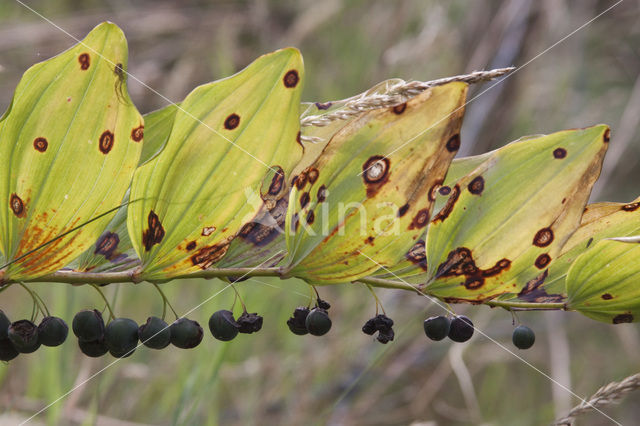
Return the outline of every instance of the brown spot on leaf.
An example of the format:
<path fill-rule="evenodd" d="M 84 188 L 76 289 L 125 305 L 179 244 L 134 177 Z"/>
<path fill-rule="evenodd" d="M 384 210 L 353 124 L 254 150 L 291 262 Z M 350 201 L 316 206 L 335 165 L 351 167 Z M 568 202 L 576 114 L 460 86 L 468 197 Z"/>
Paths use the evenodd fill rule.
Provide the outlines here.
<path fill-rule="evenodd" d="M 10 197 L 10 207 L 13 212 L 17 217 L 21 218 L 25 217 L 26 212 L 25 211 L 24 204 L 22 200 L 17 194 L 13 193 L 12 193 Z"/>
<path fill-rule="evenodd" d="M 433 219 L 434 223 L 438 221 L 444 221 L 451 213 L 454 207 L 454 206 L 458 199 L 460 194 L 460 188 L 457 183 L 452 189 L 451 193 L 446 203 L 442 208 L 435 216 Z"/>
<path fill-rule="evenodd" d="M 621 210 L 625 211 L 630 212 L 637 210 L 640 206 L 640 202 L 634 202 L 636 203 L 631 203 L 623 205 L 621 208 Z"/>
<path fill-rule="evenodd" d="M 301 208 L 303 208 L 308 204 L 310 200 L 310 196 L 308 192 L 305 192 L 301 195 L 300 200 L 300 204 Z"/>
<path fill-rule="evenodd" d="M 368 236 L 364 241 L 365 244 L 370 244 L 368 245 L 374 246 L 374 242 L 375 238 L 372 236 Z"/>
<path fill-rule="evenodd" d="M 434 202 L 436 199 L 436 193 L 438 189 L 443 182 L 441 179 L 435 181 L 433 185 L 431 186 L 427 195 L 429 200 L 429 201 Z"/>
<path fill-rule="evenodd" d="M 535 266 L 539 269 L 543 269 L 551 262 L 551 258 L 549 254 L 545 253 L 539 255 L 535 261 Z"/>
<path fill-rule="evenodd" d="M 428 224 L 430 217 L 429 208 L 423 208 L 417 212 L 408 228 L 410 230 L 422 228 Z"/>
<path fill-rule="evenodd" d="M 545 247 L 549 245 L 553 242 L 554 238 L 553 232 L 551 228 L 543 228 L 538 231 L 534 237 L 533 242 L 534 245 L 540 247 Z"/>
<path fill-rule="evenodd" d="M 103 154 L 108 154 L 113 147 L 114 143 L 114 135 L 110 130 L 105 130 L 100 136 L 98 145 L 99 149 Z"/>
<path fill-rule="evenodd" d="M 612 322 L 615 324 L 628 323 L 632 323 L 633 321 L 633 315 L 629 313 L 624 313 L 626 314 L 620 314 L 614 317 Z"/>
<path fill-rule="evenodd" d="M 593 237 L 591 237 L 588 241 L 586 247 L 587 248 L 591 245 L 593 241 Z"/>
<path fill-rule="evenodd" d="M 309 168 L 305 173 L 309 182 L 312 184 L 315 183 L 319 175 L 319 173 L 317 169 L 313 168 Z"/>
<path fill-rule="evenodd" d="M 613 299 L 613 296 L 611 294 L 607 293 L 606 293 L 601 296 L 601 298 L 604 300 L 609 300 Z"/>
<path fill-rule="evenodd" d="M 298 190 L 302 190 L 305 186 L 307 182 L 307 177 L 305 173 L 301 171 L 301 173 L 293 178 L 292 182 L 293 186 L 294 184 Z"/>
<path fill-rule="evenodd" d="M 608 143 L 610 140 L 610 130 L 608 127 L 604 133 L 603 138 L 603 139 L 605 143 Z"/>
<path fill-rule="evenodd" d="M 196 242 L 194 241 L 192 241 L 187 244 L 186 249 L 188 251 L 190 251 L 196 248 Z"/>
<path fill-rule="evenodd" d="M 33 145 L 36 150 L 40 152 L 44 152 L 47 150 L 48 146 L 48 142 L 46 138 L 42 137 L 38 137 L 34 139 Z"/>
<path fill-rule="evenodd" d="M 370 197 L 374 196 L 377 192 L 388 180 L 390 174 L 389 170 L 390 164 L 390 160 L 384 156 L 378 155 L 373 155 L 362 165 L 364 182 L 367 187 L 367 196 Z"/>
<path fill-rule="evenodd" d="M 292 216 L 291 227 L 291 232 L 296 232 L 299 227 L 299 217 L 298 213 L 296 213 Z"/>
<path fill-rule="evenodd" d="M 327 186 L 323 185 L 318 189 L 317 195 L 318 203 L 324 202 L 326 198 L 326 187 Z"/>
<path fill-rule="evenodd" d="M 216 228 L 215 226 L 211 226 L 209 227 L 204 227 L 202 230 L 201 235 L 204 236 L 208 236 L 215 232 Z"/>
<path fill-rule="evenodd" d="M 416 265 L 420 266 L 420 268 L 426 271 L 427 269 L 427 262 L 426 255 L 425 244 L 424 240 L 418 240 L 405 255 L 405 258 L 412 263 Z"/>
<path fill-rule="evenodd" d="M 191 260 L 194 266 L 198 266 L 202 269 L 207 269 L 217 262 L 223 258 L 228 250 L 229 246 L 229 242 L 225 242 L 223 243 L 214 245 L 201 248 L 197 253 L 191 256 Z"/>
<path fill-rule="evenodd" d="M 467 290 L 475 290 L 481 287 L 484 283 L 484 279 L 483 277 L 473 276 L 468 276 L 463 284 Z"/>
<path fill-rule="evenodd" d="M 136 142 L 138 142 L 142 141 L 144 134 L 144 125 L 140 125 L 132 130 L 131 135 L 132 140 Z"/>
<path fill-rule="evenodd" d="M 447 150 L 450 152 L 455 152 L 459 150 L 460 146 L 460 138 L 459 134 L 455 134 L 447 141 L 446 146 Z"/>
<path fill-rule="evenodd" d="M 468 248 L 461 247 L 451 251 L 448 256 L 447 260 L 438 266 L 436 277 L 451 277 L 464 275 L 466 279 L 463 284 L 468 290 L 475 290 L 481 287 L 485 283 L 485 278 L 496 276 L 504 271 L 509 269 L 511 264 L 510 260 L 504 258 L 496 262 L 494 266 L 484 270 L 477 267 L 473 258 L 472 253 Z"/>
<path fill-rule="evenodd" d="M 148 216 L 148 229 L 143 231 L 142 240 L 144 246 L 146 251 L 150 251 L 154 244 L 159 244 L 162 240 L 165 234 L 164 229 L 158 217 L 152 209 Z"/>
<path fill-rule="evenodd" d="M 313 210 L 312 210 L 308 212 L 306 219 L 306 223 L 310 225 L 313 224 L 313 223 L 315 219 L 315 215 Z"/>
<path fill-rule="evenodd" d="M 87 53 L 83 53 L 78 56 L 78 61 L 80 65 L 81 70 L 87 70 L 90 66 L 90 55 Z"/>
<path fill-rule="evenodd" d="M 407 203 L 399 208 L 397 213 L 398 217 L 403 217 L 407 212 L 409 208 L 409 204 Z"/>
<path fill-rule="evenodd" d="M 562 148 L 558 148 L 554 150 L 553 153 L 554 158 L 558 159 L 562 159 L 566 157 L 567 153 L 566 149 Z"/>
<path fill-rule="evenodd" d="M 279 166 L 274 166 L 276 172 L 273 177 L 268 190 L 268 194 L 274 196 L 278 195 L 281 191 L 283 187 L 285 180 L 285 174 L 283 169 Z"/>
<path fill-rule="evenodd" d="M 527 282 L 525 286 L 518 294 L 518 298 L 526 302 L 545 303 L 556 303 L 564 301 L 564 296 L 560 294 L 548 294 L 544 288 L 543 285 L 548 275 L 548 269 L 546 269 L 533 279 Z"/>
<path fill-rule="evenodd" d="M 481 176 L 477 176 L 468 184 L 468 188 L 469 192 L 475 195 L 480 195 L 484 189 L 484 183 L 485 185 L 484 178 Z"/>
<path fill-rule="evenodd" d="M 332 105 L 332 102 L 321 103 L 317 102 L 315 104 L 318 110 L 325 110 L 329 109 Z"/>
<path fill-rule="evenodd" d="M 118 257 L 118 253 L 116 253 L 116 250 L 120 241 L 118 234 L 112 232 L 106 231 L 100 236 L 95 245 L 94 254 L 98 254 L 103 255 L 106 259 L 111 261 Z"/>
<path fill-rule="evenodd" d="M 439 188 L 438 191 L 440 195 L 445 196 L 449 195 L 451 191 L 451 188 L 448 186 L 443 186 Z"/>
<path fill-rule="evenodd" d="M 226 118 L 224 122 L 224 127 L 228 130 L 232 130 L 238 127 L 240 120 L 240 116 L 234 113 L 233 113 Z"/>
<path fill-rule="evenodd" d="M 398 115 L 402 114 L 406 109 L 407 105 L 406 101 L 405 103 L 397 105 L 392 108 L 393 112 Z"/>
<path fill-rule="evenodd" d="M 299 75 L 297 71 L 298 70 L 289 70 L 285 75 L 283 78 L 283 82 L 286 88 L 292 88 L 296 87 L 299 81 Z"/>
<path fill-rule="evenodd" d="M 245 225 L 240 232 L 239 236 L 244 240 L 256 246 L 263 246 L 274 240 L 280 234 L 284 232 L 282 228 L 285 222 L 288 203 L 287 196 L 277 201 L 274 207 L 270 210 L 261 212 L 252 222 Z"/>

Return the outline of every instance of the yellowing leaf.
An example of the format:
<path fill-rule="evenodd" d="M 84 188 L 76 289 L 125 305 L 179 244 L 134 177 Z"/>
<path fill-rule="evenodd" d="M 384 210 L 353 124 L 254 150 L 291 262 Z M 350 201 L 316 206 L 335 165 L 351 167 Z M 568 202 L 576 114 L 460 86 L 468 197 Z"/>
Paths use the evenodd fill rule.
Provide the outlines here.
<path fill-rule="evenodd" d="M 112 23 L 103 23 L 90 32 L 84 40 L 60 55 L 31 67 L 24 75 L 17 88 L 11 105 L 0 125 L 0 155 L 5 165 L 0 171 L 0 198 L 5 205 L 0 211 L 0 245 L 8 261 L 14 261 L 7 269 L 4 276 L 16 280 L 36 277 L 55 271 L 68 264 L 94 243 L 114 214 L 106 215 L 28 255 L 43 244 L 119 205 L 129 185 L 141 151 L 143 132 L 143 119 L 129 99 L 126 83 L 127 45 L 122 31 Z"/>
<path fill-rule="evenodd" d="M 570 268 L 567 275 L 567 308 L 576 310 L 595 320 L 617 324 L 638 321 L 640 317 L 640 287 L 638 283 L 640 279 L 640 244 L 615 241 L 605 239 L 600 241 L 576 259 Z"/>
<path fill-rule="evenodd" d="M 609 137 L 609 129 L 602 124 L 591 128 L 565 131 L 515 142 L 484 156 L 485 160 L 454 184 L 446 204 L 433 219 L 427 234 L 428 281 L 424 289 L 439 297 L 475 301 L 491 299 L 505 293 L 516 293 L 526 286 L 535 284 L 546 276 L 548 266 L 559 254 L 564 244 L 578 226 L 592 186 L 599 174 Z"/>
<path fill-rule="evenodd" d="M 128 215 L 128 229 L 136 251 L 142 260 L 142 278 L 161 279 L 208 268 L 224 257 L 231 242 L 245 224 L 255 217 L 259 209 L 253 201 L 256 197 L 272 208 L 285 186 L 284 181 L 302 154 L 302 148 L 297 140 L 299 136 L 299 108 L 303 74 L 302 58 L 297 50 L 288 48 L 263 56 L 232 77 L 196 88 L 181 104 L 175 116 L 171 132 L 163 150 L 137 170 L 132 185 L 131 198 L 145 200 L 130 204 Z M 266 192 L 260 190 L 266 186 Z"/>
<path fill-rule="evenodd" d="M 452 83 L 429 89 L 406 103 L 395 107 L 367 112 L 352 121 L 334 135 L 317 160 L 294 178 L 294 188 L 290 194 L 287 216 L 287 245 L 289 252 L 287 268 L 290 274 L 314 283 L 333 283 L 348 282 L 372 273 L 381 265 L 390 266 L 397 263 L 423 232 L 429 220 L 433 203 L 431 196 L 432 188 L 441 183 L 447 168 L 459 145 L 459 134 L 467 88 L 464 83 Z"/>

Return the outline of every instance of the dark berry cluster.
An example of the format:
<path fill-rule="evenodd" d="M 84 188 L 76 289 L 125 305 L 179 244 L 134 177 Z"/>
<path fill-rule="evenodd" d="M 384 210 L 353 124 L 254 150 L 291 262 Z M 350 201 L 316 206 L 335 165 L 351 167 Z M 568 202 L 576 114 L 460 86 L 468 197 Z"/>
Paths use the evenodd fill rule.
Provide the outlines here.
<path fill-rule="evenodd" d="M 309 307 L 299 307 L 295 309 L 292 316 L 287 321 L 287 325 L 292 332 L 297 335 L 301 335 L 310 334 L 316 336 L 321 336 L 329 332 L 332 326 L 332 322 L 328 314 L 328 311 L 331 305 L 327 302 L 319 298 L 316 305 L 313 309 L 309 309 Z"/>
<path fill-rule="evenodd" d="M 372 335 L 376 332 L 378 332 L 376 339 L 381 343 L 385 344 L 389 342 L 394 340 L 395 335 L 392 327 L 394 323 L 392 319 L 383 314 L 380 314 L 368 320 L 362 328 L 363 332 L 368 335 Z"/>
<path fill-rule="evenodd" d="M 25 354 L 34 352 L 43 345 L 52 347 L 61 345 L 65 341 L 68 334 L 68 326 L 62 319 L 51 316 L 45 316 L 38 326 L 31 321 L 25 319 L 11 322 L 4 312 L 0 309 L 0 361 L 9 361 L 15 358 L 21 353 Z"/>
<path fill-rule="evenodd" d="M 250 334 L 260 331 L 263 324 L 263 317 L 255 313 L 248 313 L 246 310 L 235 320 L 232 311 L 228 310 L 219 310 L 211 315 L 209 322 L 209 328 L 213 337 L 221 341 L 229 341 L 234 339 L 239 333 Z"/>

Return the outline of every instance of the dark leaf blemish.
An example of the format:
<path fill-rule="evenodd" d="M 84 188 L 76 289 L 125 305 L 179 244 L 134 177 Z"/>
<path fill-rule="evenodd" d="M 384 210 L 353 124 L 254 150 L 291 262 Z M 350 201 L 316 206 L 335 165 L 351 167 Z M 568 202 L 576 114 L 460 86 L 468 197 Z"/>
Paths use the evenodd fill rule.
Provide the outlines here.
<path fill-rule="evenodd" d="M 539 303 L 556 303 L 564 301 L 564 296 L 560 294 L 548 294 L 544 288 L 543 285 L 548 275 L 548 269 L 546 269 L 532 280 L 528 281 L 524 288 L 518 293 L 518 298 L 524 301 Z"/>
<path fill-rule="evenodd" d="M 303 208 L 308 204 L 310 200 L 310 196 L 308 192 L 305 192 L 301 195 L 300 200 L 300 204 L 301 208 Z"/>
<path fill-rule="evenodd" d="M 447 141 L 446 146 L 447 150 L 450 152 L 455 152 L 459 150 L 460 146 L 460 138 L 459 134 L 455 134 Z"/>
<path fill-rule="evenodd" d="M 614 324 L 629 323 L 633 322 L 633 315 L 632 315 L 628 313 L 624 314 L 620 314 L 614 317 L 612 322 Z"/>
<path fill-rule="evenodd" d="M 143 231 L 142 240 L 144 246 L 146 251 L 151 250 L 152 246 L 161 242 L 165 234 L 165 231 L 158 217 L 152 209 L 148 216 L 148 229 Z"/>
<path fill-rule="evenodd" d="M 383 185 L 388 181 L 389 175 L 390 160 L 384 156 L 378 155 L 373 155 L 362 165 L 363 173 L 363 177 L 364 181 L 367 186 L 367 196 L 372 197 L 380 188 Z"/>
<path fill-rule="evenodd" d="M 606 293 L 601 296 L 601 298 L 604 300 L 609 300 L 613 299 L 613 296 L 611 294 L 607 293 Z"/>
<path fill-rule="evenodd" d="M 33 145 L 36 150 L 40 152 L 44 152 L 46 151 L 48 146 L 48 142 L 46 138 L 42 137 L 36 137 L 38 138 L 34 139 Z"/>
<path fill-rule="evenodd" d="M 425 244 L 424 240 L 418 240 L 405 255 L 405 258 L 412 263 L 417 265 L 426 272 L 427 268 L 427 262 L 426 255 Z"/>
<path fill-rule="evenodd" d="M 312 184 L 315 183 L 319 175 L 319 173 L 317 169 L 315 168 L 309 168 L 305 173 L 309 182 Z"/>
<path fill-rule="evenodd" d="M 543 228 L 538 231 L 534 237 L 533 242 L 534 245 L 540 247 L 545 247 L 549 245 L 553 242 L 554 236 L 553 232 L 551 228 Z"/>
<path fill-rule="evenodd" d="M 332 105 L 332 102 L 321 103 L 317 102 L 315 104 L 318 110 L 325 110 L 329 109 Z"/>
<path fill-rule="evenodd" d="M 630 203 L 622 206 L 621 209 L 621 210 L 625 211 L 630 212 L 637 210 L 640 206 L 640 202 L 636 202 L 634 203 Z"/>
<path fill-rule="evenodd" d="M 451 191 L 451 188 L 448 186 L 443 186 L 439 188 L 438 191 L 440 195 L 445 196 L 449 195 Z"/>
<path fill-rule="evenodd" d="M 417 212 L 408 228 L 410 230 L 422 228 L 428 224 L 430 217 L 429 208 L 424 208 Z"/>
<path fill-rule="evenodd" d="M 398 115 L 402 114 L 406 109 L 407 105 L 406 101 L 405 103 L 397 105 L 392 108 L 393 112 Z"/>
<path fill-rule="evenodd" d="M 567 153 L 566 149 L 562 148 L 558 148 L 554 150 L 553 153 L 554 158 L 558 159 L 562 159 L 566 157 Z"/>
<path fill-rule="evenodd" d="M 87 70 L 90 66 L 90 55 L 87 53 L 83 53 L 78 56 L 78 61 L 82 70 Z"/>
<path fill-rule="evenodd" d="M 13 193 L 12 193 L 10 197 L 10 207 L 15 215 L 20 218 L 21 218 L 25 217 L 25 213 L 24 204 L 22 200 L 17 194 Z"/>
<path fill-rule="evenodd" d="M 283 187 L 285 180 L 285 174 L 283 169 L 279 166 L 272 166 L 277 170 L 273 177 L 268 190 L 268 194 L 274 196 L 278 195 L 281 191 Z"/>
<path fill-rule="evenodd" d="M 484 184 L 485 184 L 484 180 L 482 176 L 477 176 L 468 184 L 468 188 L 469 192 L 476 195 L 480 195 L 484 189 Z"/>
<path fill-rule="evenodd" d="M 315 219 L 315 215 L 313 210 L 312 210 L 308 212 L 306 219 L 307 224 L 309 225 L 313 224 L 313 223 Z"/>
<path fill-rule="evenodd" d="M 535 266 L 539 269 L 543 269 L 551 262 L 551 258 L 548 253 L 543 253 L 536 258 L 535 262 Z"/>
<path fill-rule="evenodd" d="M 323 185 L 318 189 L 317 195 L 318 203 L 324 202 L 326 198 L 326 187 L 327 186 Z"/>
<path fill-rule="evenodd" d="M 142 141 L 144 134 L 144 125 L 140 125 L 132 130 L 131 135 L 132 140 L 136 142 L 138 142 Z"/>
<path fill-rule="evenodd" d="M 435 216 L 433 219 L 434 223 L 438 221 L 444 221 L 451 213 L 454 207 L 454 206 L 458 199 L 460 194 L 460 188 L 457 183 L 452 189 L 449 197 L 445 205 Z"/>
<path fill-rule="evenodd" d="M 297 71 L 295 70 L 289 70 L 285 75 L 283 78 L 283 82 L 286 88 L 292 88 L 296 87 L 299 81 L 299 75 Z"/>
<path fill-rule="evenodd" d="M 610 140 L 610 130 L 611 129 L 607 128 L 603 136 L 603 139 L 605 143 L 608 143 Z"/>
<path fill-rule="evenodd" d="M 98 254 L 103 255 L 106 259 L 110 261 L 119 256 L 116 250 L 120 241 L 118 234 L 113 232 L 105 231 L 99 238 L 96 243 L 95 247 L 94 254 Z"/>
<path fill-rule="evenodd" d="M 405 215 L 409 208 L 409 204 L 407 203 L 399 208 L 397 213 L 398 217 L 402 217 Z"/>
<path fill-rule="evenodd" d="M 460 247 L 450 252 L 446 261 L 439 265 L 437 270 L 436 277 L 451 277 L 464 275 L 466 279 L 463 285 L 470 290 L 475 290 L 481 287 L 484 283 L 486 278 L 496 276 L 510 268 L 511 261 L 504 258 L 500 260 L 492 267 L 484 270 L 477 267 L 472 256 L 471 250 L 465 247 Z"/>
<path fill-rule="evenodd" d="M 187 244 L 186 249 L 188 251 L 190 251 L 196 248 L 196 242 L 194 241 L 192 241 Z"/>
<path fill-rule="evenodd" d="M 108 154 L 113 147 L 114 143 L 114 135 L 110 130 L 105 130 L 100 136 L 98 145 L 99 149 L 103 154 Z"/>
<path fill-rule="evenodd" d="M 233 113 L 226 118 L 224 122 L 224 127 L 228 130 L 232 130 L 238 127 L 240 120 L 240 116 L 234 113 Z"/>
<path fill-rule="evenodd" d="M 288 203 L 287 197 L 282 197 L 272 209 L 264 212 L 252 222 L 245 225 L 239 233 L 240 238 L 256 246 L 263 246 L 274 240 L 280 234 L 284 232 L 283 227 L 286 220 L 286 214 Z"/>
<path fill-rule="evenodd" d="M 220 260 L 224 257 L 229 247 L 229 242 L 226 243 L 213 245 L 213 246 L 204 247 L 191 257 L 191 260 L 194 266 L 198 266 L 202 269 L 207 269 Z"/>

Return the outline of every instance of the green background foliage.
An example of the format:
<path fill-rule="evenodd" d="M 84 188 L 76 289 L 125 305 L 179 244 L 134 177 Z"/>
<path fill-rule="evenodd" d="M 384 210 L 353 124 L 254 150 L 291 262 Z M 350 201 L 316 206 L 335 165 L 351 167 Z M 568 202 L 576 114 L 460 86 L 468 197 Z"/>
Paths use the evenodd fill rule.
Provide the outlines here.
<path fill-rule="evenodd" d="M 576 400 L 488 340 L 477 336 L 467 345 L 431 344 L 422 335 L 421 322 L 428 315 L 443 313 L 420 296 L 380 290 L 386 311 L 396 321 L 397 341 L 383 347 L 358 330 L 374 312 L 374 304 L 365 287 L 323 289 L 322 296 L 333 303 L 334 329 L 322 340 L 291 335 L 284 324 L 294 307 L 308 302 L 306 284 L 259 277 L 238 285 L 248 305 L 266 318 L 263 332 L 224 345 L 208 337 L 193 351 L 168 350 L 160 352 L 142 350 L 109 369 L 36 419 L 49 424 L 88 424 L 121 420 L 147 424 L 226 424 L 318 423 L 402 424 L 430 419 L 442 424 L 541 424 L 565 412 Z M 81 1 L 59 0 L 28 3 L 79 38 L 101 21 L 109 18 L 124 29 L 130 44 L 129 72 L 174 101 L 182 100 L 194 86 L 235 73 L 263 53 L 293 44 L 304 53 L 307 76 L 302 100 L 325 101 L 352 96 L 390 77 L 425 80 L 486 68 L 522 64 L 588 20 L 611 3 L 594 1 L 543 2 L 527 1 L 448 2 L 422 1 L 292 1 L 186 2 L 178 6 L 170 2 Z M 524 134 L 543 133 L 604 122 L 612 125 L 612 144 L 592 200 L 628 202 L 637 195 L 639 176 L 638 110 L 640 103 L 638 5 L 625 2 L 469 105 L 462 132 L 462 155 L 478 154 L 496 148 Z M 584 397 L 606 381 L 634 372 L 640 360 L 640 337 L 636 325 L 601 325 L 574 313 L 524 313 L 518 317 L 538 332 L 538 344 L 522 356 Z M 82 357 L 71 339 L 60 350 L 42 350 L 1 368 L 0 416 L 23 416 L 32 413 L 109 363 L 110 359 L 92 360 Z M 27 67 L 74 44 L 69 38 L 16 3 L 0 2 L 0 105 L 7 107 L 19 78 Z M 134 285 L 111 285 L 105 293 L 116 302 L 118 314 L 143 322 L 149 314 L 160 314 L 161 301 L 149 284 Z M 78 309 L 102 305 L 92 288 L 33 284 L 54 312 L 68 321 Z M 185 312 L 223 289 L 222 281 L 178 281 L 164 287 L 179 312 Z M 474 318 L 474 324 L 507 346 L 512 329 L 509 315 L 503 311 L 456 307 Z M 25 291 L 15 287 L 1 294 L 0 305 L 14 318 L 28 316 L 31 307 Z M 134 102 L 143 114 L 166 105 L 165 101 L 130 78 L 129 86 Z M 204 325 L 211 312 L 231 305 L 233 294 L 227 289 L 190 315 Z M 640 416 L 632 396 L 620 407 L 606 411 L 624 424 Z M 595 413 L 586 421 L 601 424 L 604 419 Z M 471 87 L 470 99 L 488 87 Z"/>

